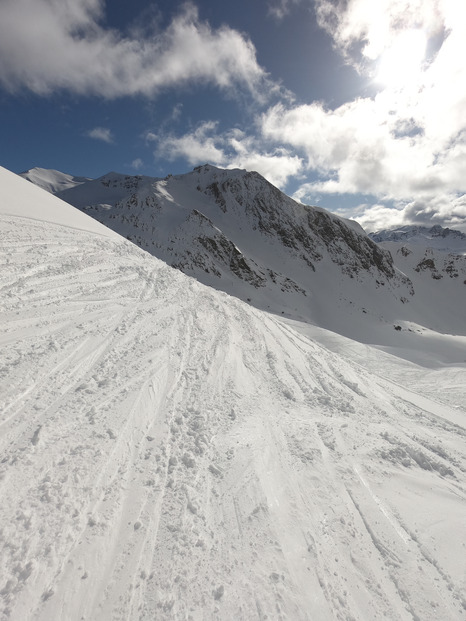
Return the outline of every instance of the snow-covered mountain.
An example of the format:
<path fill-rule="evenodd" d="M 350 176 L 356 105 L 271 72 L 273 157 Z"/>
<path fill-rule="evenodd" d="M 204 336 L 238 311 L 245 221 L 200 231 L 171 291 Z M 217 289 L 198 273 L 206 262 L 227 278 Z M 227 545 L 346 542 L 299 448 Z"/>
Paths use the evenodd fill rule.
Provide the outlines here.
<path fill-rule="evenodd" d="M 403 227 L 399 230 L 382 232 L 370 236 L 383 248 L 391 253 L 396 267 L 410 278 L 414 286 L 417 308 L 430 309 L 429 326 L 435 326 L 434 314 L 442 318 L 436 325 L 435 329 L 445 332 L 464 334 L 464 316 L 466 285 L 466 235 L 460 232 L 435 226 L 430 229 L 423 227 Z M 441 308 L 439 308 L 437 300 L 441 300 Z M 441 322 L 445 322 L 442 327 Z"/>
<path fill-rule="evenodd" d="M 453 254 L 444 252 L 430 247 L 424 247 L 419 244 L 409 245 L 405 245 L 398 242 L 381 242 L 381 246 L 390 251 L 394 259 L 395 264 L 406 273 L 413 277 L 416 272 L 419 276 L 415 278 L 417 287 L 418 290 L 421 279 L 427 280 L 432 290 L 430 279 L 439 281 L 444 278 L 453 280 L 459 284 L 466 284 L 462 279 L 466 274 L 466 254 Z"/>
<path fill-rule="evenodd" d="M 369 237 L 377 243 L 384 242 L 401 242 L 406 244 L 431 248 L 443 252 L 457 254 L 466 254 L 466 234 L 456 230 L 444 228 L 439 225 L 428 227 L 412 225 L 406 225 L 393 229 L 384 229 L 373 233 L 369 233 Z"/>
<path fill-rule="evenodd" d="M 90 181 L 91 179 L 84 177 L 77 177 L 51 169 L 47 169 L 36 167 L 20 174 L 20 176 L 49 192 L 54 194 L 81 184 Z"/>
<path fill-rule="evenodd" d="M 0 273 L 0 490 L 0 619 L 5 620 L 212 620 L 333 621 L 337 619 L 455 621 L 466 616 L 466 538 L 465 363 L 450 364 L 465 337 L 443 338 L 447 367 L 431 356 L 432 371 L 312 326 L 281 320 L 201 284 L 166 265 L 84 214 L 0 168 L 0 216 L 2 269 Z M 393 347 L 399 333 L 392 330 Z"/>
<path fill-rule="evenodd" d="M 309 278 L 311 273 L 328 272 L 331 263 L 338 267 L 325 277 L 357 278 L 370 269 L 376 279 L 398 281 L 389 256 L 368 240 L 362 230 L 320 209 L 306 207 L 287 197 L 258 174 L 239 170 L 222 170 L 205 164 L 188 174 L 160 179 L 124 176 L 112 173 L 96 180 L 58 193 L 59 197 L 88 213 L 156 256 L 205 283 L 227 291 L 242 290 L 254 295 L 254 290 L 264 290 L 265 296 L 278 298 L 276 290 L 292 292 L 298 297 L 310 295 Z"/>
<path fill-rule="evenodd" d="M 358 224 L 338 217 L 320 208 L 305 206 L 292 200 L 256 173 L 239 170 L 224 170 L 207 165 L 195 168 L 191 173 L 159 179 L 141 176 L 128 176 L 112 173 L 58 192 L 58 196 L 105 224 L 152 254 L 203 283 L 231 294 L 261 309 L 324 327 L 364 342 L 386 345 L 392 342 L 392 330 L 402 328 L 401 340 L 411 331 L 422 332 L 426 329 L 465 335 L 466 329 L 463 309 L 466 304 L 466 287 L 457 285 L 466 279 L 465 263 L 456 265 L 457 283 L 447 279 L 439 286 L 433 282 L 426 288 L 425 279 L 405 265 L 395 266 L 391 254 L 369 238 Z M 435 294 L 444 306 L 434 309 L 425 300 Z M 421 295 L 416 294 L 419 279 Z"/>

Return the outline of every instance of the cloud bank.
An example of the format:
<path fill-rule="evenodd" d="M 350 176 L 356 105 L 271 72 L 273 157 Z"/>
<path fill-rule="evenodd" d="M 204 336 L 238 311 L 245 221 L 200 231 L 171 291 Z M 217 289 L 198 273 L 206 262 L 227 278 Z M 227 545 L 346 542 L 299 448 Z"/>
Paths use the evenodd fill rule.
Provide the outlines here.
<path fill-rule="evenodd" d="M 303 200 L 317 194 L 361 194 L 397 205 L 395 211 L 377 203 L 358 216 L 360 221 L 373 224 L 397 218 L 397 222 L 423 222 L 438 220 L 447 225 L 464 225 L 466 146 L 466 4 L 449 0 L 385 0 L 375 3 L 371 0 L 315 0 L 318 23 L 331 35 L 335 47 L 350 64 L 377 84 L 379 92 L 372 97 L 358 98 L 332 110 L 320 102 L 291 106 L 281 103 L 262 113 L 261 126 L 264 139 L 282 144 L 301 156 L 304 170 L 317 172 L 320 180 L 303 184 L 295 195 Z M 414 58 L 414 43 L 425 40 L 425 51 L 418 47 Z M 413 54 L 410 72 L 406 74 L 406 66 L 410 61 L 409 54 Z M 382 72 L 392 62 L 391 71 Z"/>
<path fill-rule="evenodd" d="M 194 4 L 186 4 L 165 31 L 160 32 L 154 24 L 139 31 L 133 29 L 131 36 L 124 36 L 119 32 L 103 27 L 104 7 L 103 0 L 3 0 L 0 4 L 0 83 L 9 93 L 27 89 L 42 96 L 61 89 L 82 95 L 96 95 L 111 98 L 135 94 L 154 95 L 170 87 L 196 82 L 212 84 L 222 89 L 230 89 L 239 83 L 258 96 L 261 83 L 271 87 L 263 70 L 257 63 L 254 46 L 241 34 L 225 25 L 215 31 L 206 23 L 201 22 Z"/>
<path fill-rule="evenodd" d="M 170 159 L 185 158 L 191 166 L 207 162 L 220 167 L 231 168 L 238 168 L 257 171 L 277 187 L 284 187 L 290 178 L 299 175 L 302 168 L 301 158 L 284 148 L 272 147 L 268 150 L 261 139 L 250 135 L 237 128 L 224 132 L 219 132 L 218 123 L 213 121 L 207 121 L 200 124 L 192 131 L 179 136 L 170 133 L 158 135 L 149 132 L 146 138 L 156 144 L 155 156 Z"/>

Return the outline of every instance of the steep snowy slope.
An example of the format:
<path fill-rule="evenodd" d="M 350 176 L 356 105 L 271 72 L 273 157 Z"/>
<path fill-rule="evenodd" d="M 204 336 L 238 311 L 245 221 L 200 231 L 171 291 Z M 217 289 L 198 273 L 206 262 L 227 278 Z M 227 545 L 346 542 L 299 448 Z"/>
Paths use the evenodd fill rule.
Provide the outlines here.
<path fill-rule="evenodd" d="M 416 302 L 425 309 L 429 309 L 431 318 L 429 325 L 435 329 L 456 334 L 465 334 L 466 316 L 464 312 L 466 301 L 466 234 L 459 231 L 443 228 L 437 225 L 430 228 L 425 227 L 405 226 L 395 230 L 380 231 L 369 236 L 381 246 L 390 252 L 397 267 L 412 280 L 416 293 Z M 435 317 L 442 318 L 436 321 Z"/>
<path fill-rule="evenodd" d="M 337 217 L 322 209 L 301 205 L 283 194 L 259 175 L 240 170 L 222 170 L 206 164 L 187 174 L 160 179 L 109 174 L 60 192 L 59 196 L 88 213 L 159 258 L 206 284 L 231 294 L 261 309 L 320 326 L 361 341 L 388 347 L 392 346 L 394 329 L 402 331 L 396 339 L 401 346 L 406 338 L 418 338 L 414 348 L 424 349 L 418 337 L 431 331 L 466 335 L 466 324 L 463 309 L 466 304 L 466 287 L 457 286 L 466 279 L 464 265 L 454 261 L 458 277 L 457 283 L 428 281 L 404 262 L 394 265 L 391 255 L 368 238 L 357 224 Z"/>
<path fill-rule="evenodd" d="M 60 197 L 88 213 L 159 258 L 206 284 L 234 295 L 260 308 L 312 322 L 353 335 L 358 332 L 361 338 L 368 338 L 367 330 L 359 325 L 367 312 L 378 325 L 382 320 L 392 327 L 413 292 L 411 283 L 393 268 L 391 257 L 370 240 L 356 223 L 343 220 L 321 209 L 304 206 L 287 197 L 258 174 L 239 170 L 223 170 L 207 165 L 196 168 L 192 173 L 160 179 L 110 174 L 59 193 Z M 342 314 L 346 315 L 346 322 L 340 322 Z"/>
<path fill-rule="evenodd" d="M 418 320 L 412 315 L 405 318 L 409 321 L 399 319 L 403 329 L 415 328 L 425 332 L 419 324 L 427 326 L 436 331 L 445 333 L 466 335 L 466 315 L 465 311 L 466 303 L 466 254 L 451 254 L 417 243 L 412 245 L 399 242 L 380 242 L 381 247 L 390 252 L 398 269 L 408 276 L 413 283 L 416 301 L 412 306 L 419 310 Z M 409 320 L 418 325 L 412 327 Z"/>
<path fill-rule="evenodd" d="M 0 168 L 0 225 L 1 229 L 0 412 L 0 618 L 6 620 L 254 620 L 456 620 L 466 618 L 466 521 L 464 391 L 448 404 L 419 395 L 329 351 L 283 323 L 224 294 L 206 288 L 120 238 L 77 211 L 58 201 Z M 371 350 L 382 376 L 391 368 Z"/>

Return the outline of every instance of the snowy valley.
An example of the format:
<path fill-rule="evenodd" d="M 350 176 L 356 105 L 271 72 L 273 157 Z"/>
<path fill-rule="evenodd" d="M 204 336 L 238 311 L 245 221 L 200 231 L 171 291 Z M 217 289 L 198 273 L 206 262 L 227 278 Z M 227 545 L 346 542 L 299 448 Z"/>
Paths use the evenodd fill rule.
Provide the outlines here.
<path fill-rule="evenodd" d="M 256 174 L 205 167 L 185 175 L 159 180 L 110 174 L 97 181 L 39 172 L 30 183 L 0 167 L 1 274 L 0 321 L 0 620 L 140 620 L 439 621 L 466 619 L 466 319 L 466 263 L 461 252 L 454 255 L 402 243 L 390 250 L 374 243 L 356 224 L 290 200 Z"/>

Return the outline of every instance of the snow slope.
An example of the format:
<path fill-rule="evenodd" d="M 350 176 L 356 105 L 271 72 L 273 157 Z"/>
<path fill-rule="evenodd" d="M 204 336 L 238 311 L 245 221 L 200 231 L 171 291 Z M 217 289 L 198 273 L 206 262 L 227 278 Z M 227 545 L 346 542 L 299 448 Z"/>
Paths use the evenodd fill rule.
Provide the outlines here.
<path fill-rule="evenodd" d="M 50 196 L 33 183 L 28 183 L 20 178 L 12 178 L 12 173 L 0 166 L 0 174 L 1 196 L 2 203 L 0 208 L 2 215 L 10 215 L 20 218 L 35 219 L 43 223 L 47 222 L 97 234 L 113 239 L 119 239 L 120 236 L 105 226 L 81 213 L 77 210 L 69 207 L 61 200 L 53 196 Z"/>
<path fill-rule="evenodd" d="M 206 165 L 195 168 L 192 172 L 162 179 L 113 173 L 58 193 L 59 197 L 82 210 L 162 260 L 203 283 L 236 296 L 259 308 L 313 322 L 335 330 L 343 329 L 352 334 L 360 330 L 359 322 L 366 311 L 378 319 L 382 316 L 393 327 L 393 317 L 398 317 L 405 302 L 412 296 L 412 284 L 394 270 L 390 256 L 369 239 L 359 225 L 349 222 L 318 208 L 305 206 L 286 196 L 257 173 L 240 170 L 225 170 Z M 339 321 L 342 314 L 348 315 L 346 322 Z"/>
<path fill-rule="evenodd" d="M 403 336 L 408 336 L 407 331 L 412 330 L 421 334 L 423 338 L 431 331 L 445 334 L 466 336 L 466 315 L 465 311 L 466 303 L 466 254 L 452 254 L 418 244 L 403 244 L 399 242 L 380 242 L 381 246 L 390 252 L 398 269 L 409 277 L 415 287 L 415 300 L 411 306 L 416 309 L 416 313 L 399 318 L 406 320 L 399 322 L 403 329 Z"/>
<path fill-rule="evenodd" d="M 36 167 L 20 174 L 20 176 L 47 191 L 53 194 L 66 190 L 90 181 L 90 179 L 85 177 L 77 177 L 51 169 L 47 169 Z"/>
<path fill-rule="evenodd" d="M 413 351 L 423 353 L 427 339 L 431 345 L 431 355 L 438 349 L 438 333 L 466 336 L 465 306 L 466 302 L 466 258 L 445 258 L 445 279 L 432 279 L 406 261 L 394 261 L 384 245 L 375 244 L 364 232 L 358 224 L 338 217 L 322 209 L 303 205 L 286 196 L 257 173 L 240 170 L 224 170 L 205 164 L 188 173 L 160 179 L 111 173 L 60 192 L 58 196 L 82 210 L 164 261 L 205 284 L 233 295 L 260 309 L 325 328 L 354 339 L 388 348 L 396 346 L 401 354 L 410 359 Z M 464 360 L 462 348 L 457 354 Z"/>
<path fill-rule="evenodd" d="M 423 371 L 371 348 L 371 371 L 357 362 L 357 348 L 346 360 L 298 330 L 223 293 L 208 289 L 115 235 L 77 211 L 0 168 L 1 269 L 0 274 L 0 491 L 0 620 L 262 620 L 456 620 L 466 618 L 466 468 L 463 365 L 443 369 L 456 375 L 458 388 L 447 400 L 416 392 L 416 388 L 390 380 L 405 369 Z"/>

